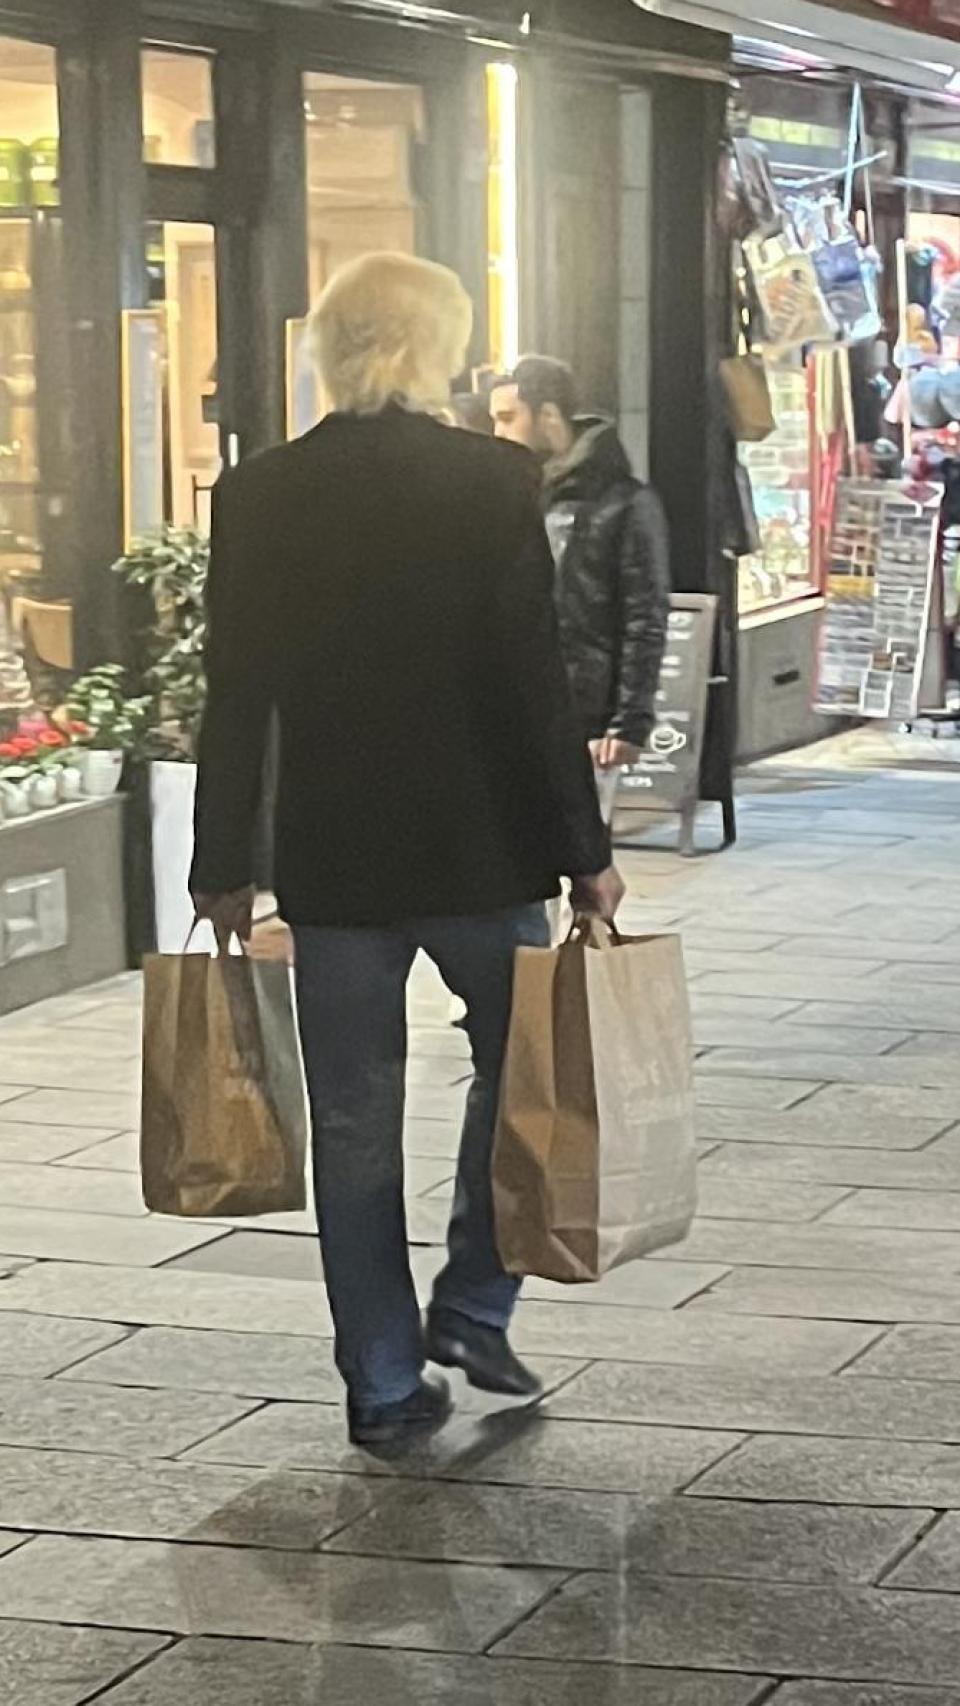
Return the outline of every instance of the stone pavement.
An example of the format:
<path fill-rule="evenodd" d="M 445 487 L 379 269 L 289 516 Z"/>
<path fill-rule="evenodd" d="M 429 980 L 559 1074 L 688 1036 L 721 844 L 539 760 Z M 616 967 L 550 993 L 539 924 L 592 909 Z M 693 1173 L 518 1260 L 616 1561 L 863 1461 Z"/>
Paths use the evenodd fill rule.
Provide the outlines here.
<path fill-rule="evenodd" d="M 516 1337 L 551 1393 L 540 1410 L 499 1408 L 464 1391 L 451 1427 L 414 1457 L 390 1464 L 346 1448 L 316 1250 L 306 1215 L 244 1225 L 179 1223 L 143 1215 L 136 1174 L 138 987 L 131 977 L 0 1023 L 0 1602 L 0 1706 L 447 1706 L 760 1706 L 960 1706 L 960 771 L 950 746 L 860 736 L 751 773 L 742 806 L 743 844 L 734 854 L 682 865 L 666 851 L 630 851 L 628 926 L 681 927 L 687 943 L 698 1052 L 703 1214 L 687 1246 L 621 1271 L 591 1291 L 530 1284 Z M 439 1260 L 467 1059 L 435 986 L 421 975 L 413 992 L 408 1188 L 416 1274 L 425 1287 Z"/>

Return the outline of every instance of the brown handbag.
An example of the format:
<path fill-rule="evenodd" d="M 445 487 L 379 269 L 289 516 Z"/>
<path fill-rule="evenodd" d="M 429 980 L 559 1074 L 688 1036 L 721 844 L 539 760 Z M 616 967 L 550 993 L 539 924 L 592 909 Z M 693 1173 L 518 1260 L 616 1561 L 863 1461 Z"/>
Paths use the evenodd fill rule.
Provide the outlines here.
<path fill-rule="evenodd" d="M 737 442 L 755 443 L 762 442 L 775 430 L 776 426 L 764 364 L 760 355 L 744 354 L 722 360 L 719 368 L 720 378 L 725 392 L 730 429 Z"/>

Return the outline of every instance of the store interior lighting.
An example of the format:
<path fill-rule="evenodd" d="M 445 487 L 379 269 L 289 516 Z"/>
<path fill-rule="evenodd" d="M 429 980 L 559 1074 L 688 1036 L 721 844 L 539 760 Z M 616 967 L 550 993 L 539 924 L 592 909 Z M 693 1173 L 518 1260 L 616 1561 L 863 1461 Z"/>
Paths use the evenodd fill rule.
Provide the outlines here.
<path fill-rule="evenodd" d="M 516 365 L 520 354 L 519 193 L 518 105 L 519 101 L 519 80 L 516 66 L 508 61 L 494 61 L 487 66 L 487 83 L 491 165 L 488 213 L 490 265 L 490 351 L 496 365 L 508 371 Z"/>

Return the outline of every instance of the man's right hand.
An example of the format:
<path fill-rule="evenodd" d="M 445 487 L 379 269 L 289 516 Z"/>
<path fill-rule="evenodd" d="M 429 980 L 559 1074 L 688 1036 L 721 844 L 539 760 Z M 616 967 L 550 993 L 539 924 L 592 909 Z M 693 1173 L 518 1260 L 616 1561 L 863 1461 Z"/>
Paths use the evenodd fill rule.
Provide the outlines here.
<path fill-rule="evenodd" d="M 570 900 L 574 914 L 583 913 L 597 916 L 609 923 L 613 923 L 626 893 L 626 886 L 616 866 L 612 865 L 604 871 L 595 876 L 580 876 L 573 880 Z"/>

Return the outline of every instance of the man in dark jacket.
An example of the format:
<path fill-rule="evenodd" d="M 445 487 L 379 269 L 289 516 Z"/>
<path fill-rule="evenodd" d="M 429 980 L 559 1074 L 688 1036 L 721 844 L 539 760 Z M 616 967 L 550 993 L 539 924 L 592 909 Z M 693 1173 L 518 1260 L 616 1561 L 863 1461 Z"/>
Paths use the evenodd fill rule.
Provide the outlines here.
<path fill-rule="evenodd" d="M 577 908 L 612 918 L 622 895 L 563 670 L 551 597 L 552 565 L 527 458 L 512 447 L 440 424 L 426 412 L 463 364 L 471 313 L 462 285 L 448 270 L 399 256 L 366 256 L 329 283 L 313 319 L 321 374 L 334 411 L 305 437 L 245 462 L 222 478 L 216 493 L 209 582 L 208 701 L 200 745 L 193 892 L 199 914 L 213 919 L 219 939 L 250 933 L 253 834 L 267 732 L 275 711 L 281 732 L 275 852 L 279 907 L 294 931 L 299 1017 L 314 1126 L 314 1167 L 324 1267 L 354 1440 L 391 1441 L 443 1419 L 448 1389 L 422 1380 L 424 1359 L 462 1368 L 477 1387 L 517 1395 L 538 1389 L 505 1337 L 519 1285 L 501 1266 L 492 1227 L 491 1150 L 517 946 L 547 944 L 544 903 L 569 875 Z M 424 1335 L 409 1266 L 403 1203 L 405 984 L 418 948 L 434 959 L 451 991 L 465 1001 L 476 1076 L 468 1098 L 447 1264 L 436 1283 Z"/>
<path fill-rule="evenodd" d="M 573 377 L 567 365 L 541 355 L 522 359 L 514 373 L 494 383 L 489 402 L 496 435 L 524 445 L 538 456 L 543 470 L 542 502 L 555 564 L 555 596 L 564 658 L 585 735 L 597 768 L 610 772 L 635 761 L 654 727 L 656 693 L 667 630 L 670 584 L 668 541 L 662 509 L 656 494 L 636 479 L 614 426 L 602 418 L 578 415 Z"/>

